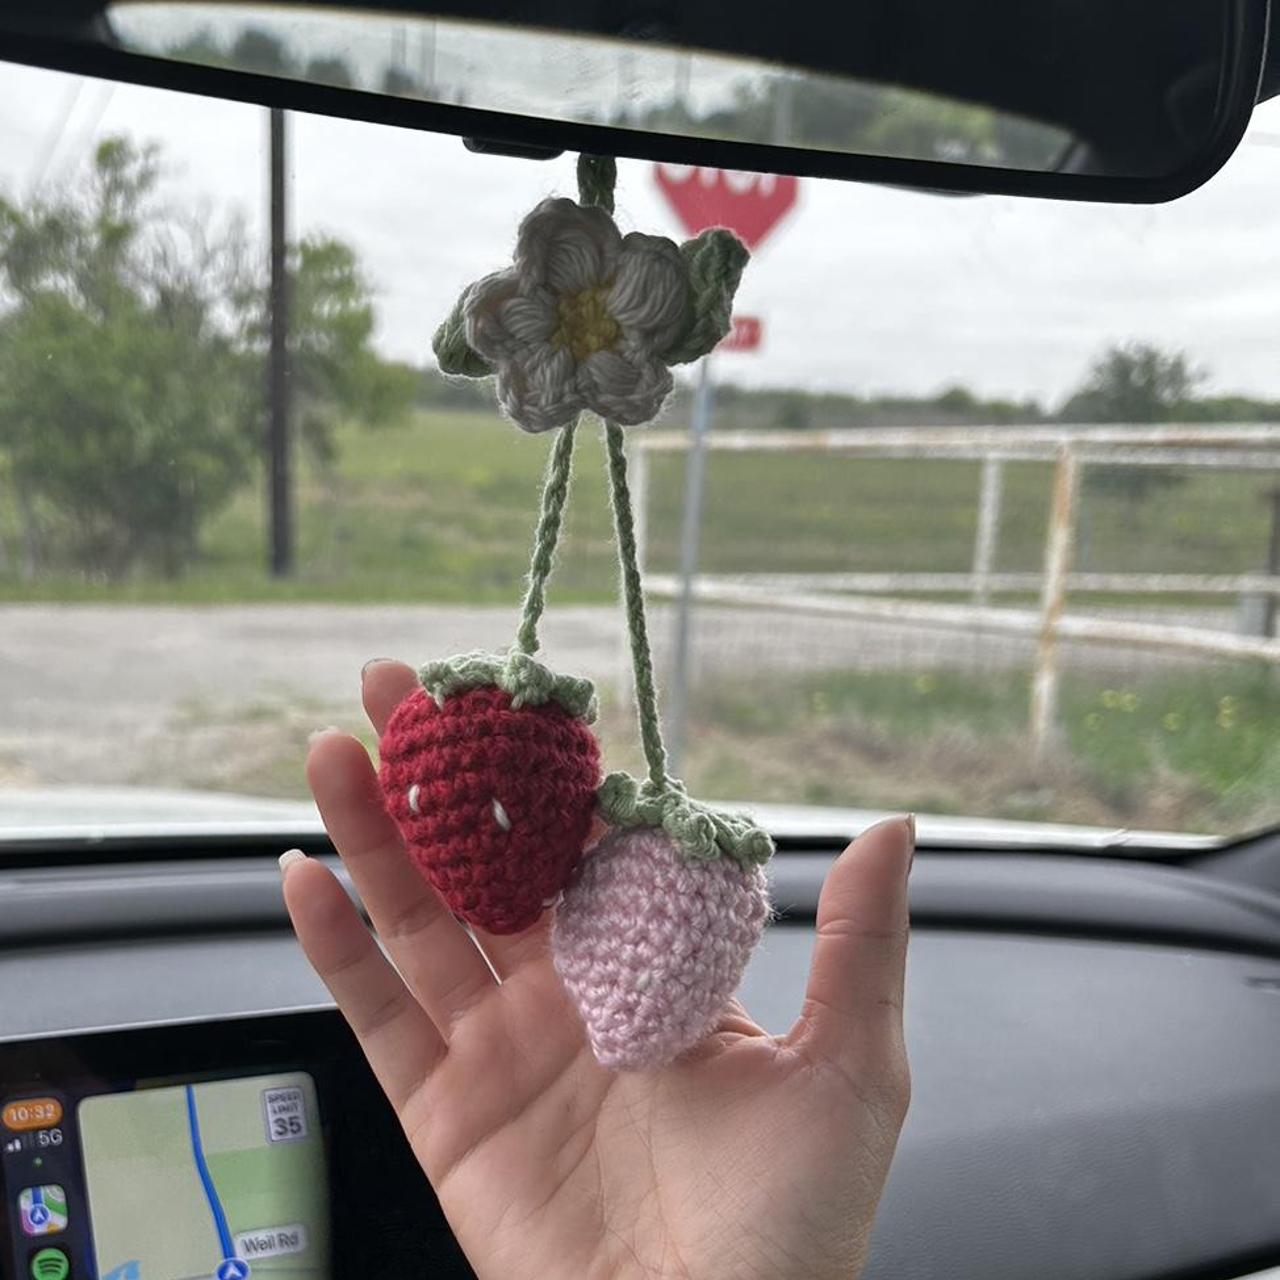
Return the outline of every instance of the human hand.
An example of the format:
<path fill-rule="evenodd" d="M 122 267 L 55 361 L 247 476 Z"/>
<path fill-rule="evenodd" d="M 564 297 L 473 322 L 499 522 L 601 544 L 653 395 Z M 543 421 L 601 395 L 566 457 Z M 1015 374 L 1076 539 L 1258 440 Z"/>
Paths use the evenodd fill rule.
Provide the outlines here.
<path fill-rule="evenodd" d="M 736 1001 L 702 1046 L 661 1072 L 613 1075 L 597 1065 L 549 955 L 549 916 L 521 935 L 476 935 L 493 968 L 410 862 L 383 804 L 373 766 L 359 740 L 334 730 L 317 736 L 308 758 L 308 778 L 324 821 L 387 952 L 380 951 L 340 883 L 320 862 L 283 858 L 285 899 L 300 943 L 356 1034 L 469 1261 L 482 1280 L 530 1277 L 851 1280 L 865 1263 L 871 1225 L 907 1106 L 909 1081 L 902 1031 L 902 995 L 907 936 L 907 883 L 915 833 L 910 819 L 889 820 L 864 833 L 834 864 L 821 895 L 813 960 L 802 1014 L 786 1036 L 767 1035 Z M 417 682 L 407 665 L 380 661 L 366 669 L 363 702 L 376 731 Z"/>

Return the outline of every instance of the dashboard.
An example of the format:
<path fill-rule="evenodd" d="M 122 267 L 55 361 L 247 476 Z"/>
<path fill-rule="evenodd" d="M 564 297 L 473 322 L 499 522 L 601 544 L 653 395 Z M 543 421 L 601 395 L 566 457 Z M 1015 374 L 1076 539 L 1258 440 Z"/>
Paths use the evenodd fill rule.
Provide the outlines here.
<path fill-rule="evenodd" d="M 1203 1280 L 1261 1274 L 1280 1263 L 1280 897 L 1211 865 L 1158 865 L 1116 857 L 1024 855 L 934 848 L 918 854 L 912 886 L 914 928 L 907 1005 L 915 1097 L 875 1232 L 871 1280 Z M 288 932 L 272 847 L 245 841 L 142 849 L 132 860 L 73 865 L 32 852 L 0 875 L 0 1275 L 35 1279 L 172 1280 L 185 1276 L 450 1277 L 471 1274 L 364 1061 Z M 834 850 L 799 841 L 774 860 L 774 897 L 781 911 L 744 979 L 743 1000 L 769 1030 L 785 1030 L 798 1010 L 812 945 L 817 892 Z"/>

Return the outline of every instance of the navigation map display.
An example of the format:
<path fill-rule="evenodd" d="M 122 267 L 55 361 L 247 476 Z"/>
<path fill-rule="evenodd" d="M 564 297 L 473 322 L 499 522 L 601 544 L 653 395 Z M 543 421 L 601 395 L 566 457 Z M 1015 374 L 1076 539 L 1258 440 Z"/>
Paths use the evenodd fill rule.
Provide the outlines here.
<path fill-rule="evenodd" d="M 317 1082 L 330 1068 L 318 1062 L 319 1078 L 312 1071 L 270 1066 L 263 1060 L 236 1073 L 117 1074 L 108 1048 L 91 1044 L 99 1073 L 80 1075 L 50 1073 L 33 1050 L 0 1048 L 0 1276 L 52 1280 L 333 1280 L 335 1268 L 327 1153 L 332 1131 L 322 1120 Z M 158 1031 L 147 1046 L 152 1062 L 163 1059 L 166 1046 L 190 1029 Z M 321 1033 L 321 1024 L 291 1022 L 301 1043 Z M 263 1022 L 262 1036 L 278 1046 L 277 1023 Z M 119 1040 L 128 1059 L 136 1060 L 138 1041 Z M 244 1051 L 253 1051 L 253 1043 L 242 1034 Z"/>
<path fill-rule="evenodd" d="M 252 1275 L 292 1280 L 329 1280 L 328 1188 L 313 1080 L 304 1072 L 288 1073 L 89 1096 L 78 1104 L 78 1123 L 93 1247 L 99 1280 L 245 1280 Z"/>

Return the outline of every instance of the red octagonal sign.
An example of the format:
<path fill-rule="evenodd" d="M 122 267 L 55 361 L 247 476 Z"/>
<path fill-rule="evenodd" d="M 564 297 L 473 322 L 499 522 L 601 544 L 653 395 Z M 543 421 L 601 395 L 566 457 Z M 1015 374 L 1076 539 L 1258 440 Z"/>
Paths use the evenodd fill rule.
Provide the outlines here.
<path fill-rule="evenodd" d="M 693 236 L 710 227 L 728 227 L 751 249 L 755 249 L 794 205 L 798 194 L 798 180 L 794 177 L 659 163 L 655 167 L 656 181 L 688 233 Z"/>

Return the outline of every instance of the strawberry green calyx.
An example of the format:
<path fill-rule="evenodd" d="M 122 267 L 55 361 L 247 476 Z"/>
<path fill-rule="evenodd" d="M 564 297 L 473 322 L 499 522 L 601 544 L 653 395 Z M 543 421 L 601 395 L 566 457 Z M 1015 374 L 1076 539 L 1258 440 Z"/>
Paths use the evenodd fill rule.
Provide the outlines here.
<path fill-rule="evenodd" d="M 614 772 L 606 777 L 597 792 L 597 806 L 600 817 L 611 826 L 621 828 L 659 828 L 671 838 L 688 862 L 706 862 L 721 858 L 730 858 L 745 868 L 767 862 L 774 852 L 774 842 L 768 833 L 743 814 L 719 810 L 689 797 L 679 781 L 669 778 L 660 786 L 650 781 L 640 782 L 626 773 Z"/>
<path fill-rule="evenodd" d="M 428 663 L 421 668 L 419 674 L 424 687 L 440 707 L 451 695 L 481 686 L 495 686 L 511 695 L 513 709 L 537 706 L 553 702 L 588 725 L 596 720 L 597 701 L 593 683 L 584 678 L 557 674 L 528 654 L 515 650 L 507 653 L 472 652 Z"/>

